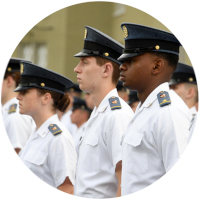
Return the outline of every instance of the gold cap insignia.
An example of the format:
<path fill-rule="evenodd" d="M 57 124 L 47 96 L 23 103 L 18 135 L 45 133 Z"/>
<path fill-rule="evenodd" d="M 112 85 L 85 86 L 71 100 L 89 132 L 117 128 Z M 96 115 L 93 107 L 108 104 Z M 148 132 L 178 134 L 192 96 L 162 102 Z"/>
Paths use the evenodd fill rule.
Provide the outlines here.
<path fill-rule="evenodd" d="M 74 88 L 70 88 L 70 92 L 73 92 L 74 90 Z"/>
<path fill-rule="evenodd" d="M 85 28 L 84 40 L 87 36 L 87 29 Z"/>
<path fill-rule="evenodd" d="M 81 109 L 85 109 L 85 106 L 83 105 L 82 104 Z"/>
<path fill-rule="evenodd" d="M 124 38 L 127 38 L 128 36 L 128 31 L 126 27 L 124 25 L 123 27 L 123 34 Z"/>
<path fill-rule="evenodd" d="M 111 104 L 117 104 L 118 103 L 117 100 L 115 100 L 111 102 L 113 103 Z"/>
<path fill-rule="evenodd" d="M 24 67 L 23 63 L 20 63 L 20 73 L 22 74 L 24 71 Z"/>
<path fill-rule="evenodd" d="M 41 86 L 44 87 L 45 85 L 45 83 L 41 83 Z"/>
<path fill-rule="evenodd" d="M 52 130 L 57 130 L 57 127 L 53 127 Z"/>
<path fill-rule="evenodd" d="M 156 50 L 159 50 L 160 48 L 159 44 L 158 46 L 157 44 L 155 47 Z"/>
<path fill-rule="evenodd" d="M 191 82 L 194 80 L 191 76 L 189 79 L 190 83 Z"/>
<path fill-rule="evenodd" d="M 108 54 L 107 52 L 103 55 L 108 56 L 109 56 L 109 52 Z"/>
<path fill-rule="evenodd" d="M 8 67 L 7 70 L 8 71 L 10 72 L 12 69 L 11 67 Z"/>

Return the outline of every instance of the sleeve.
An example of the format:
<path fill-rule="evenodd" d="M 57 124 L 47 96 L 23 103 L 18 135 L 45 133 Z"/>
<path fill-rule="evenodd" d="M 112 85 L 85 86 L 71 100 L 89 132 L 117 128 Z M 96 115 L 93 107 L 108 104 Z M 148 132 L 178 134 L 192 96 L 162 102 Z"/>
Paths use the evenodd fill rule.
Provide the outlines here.
<path fill-rule="evenodd" d="M 21 115 L 16 113 L 11 113 L 8 118 L 4 122 L 7 134 L 8 134 L 8 137 L 13 147 L 14 148 L 18 148 L 22 149 L 25 145 L 32 131 L 32 128 L 31 123 L 27 124 L 24 122 Z"/>
<path fill-rule="evenodd" d="M 111 111 L 113 112 L 112 114 L 107 121 L 106 127 L 105 140 L 106 144 L 108 149 L 109 155 L 112 161 L 114 166 L 116 166 L 117 163 L 122 160 L 122 147 L 120 143 L 121 142 L 122 134 L 123 136 L 126 132 L 129 121 L 130 123 L 131 117 L 124 113 L 119 111 L 120 110 L 116 110 L 116 113 L 115 111 Z"/>
<path fill-rule="evenodd" d="M 155 136 L 158 148 L 159 154 L 164 164 L 166 172 L 167 171 L 169 171 L 174 164 L 175 164 L 182 154 L 186 147 L 188 143 L 188 136 L 189 132 L 188 127 L 188 123 L 187 119 L 176 110 L 172 108 L 172 109 L 167 108 L 164 112 L 160 113 L 157 119 L 155 126 L 155 131 L 156 135 Z"/>
<path fill-rule="evenodd" d="M 59 186 L 65 181 L 66 177 L 69 177 L 70 180 L 73 185 L 74 185 L 75 175 L 76 168 L 77 156 L 75 150 L 75 149 L 71 143 L 67 138 L 62 135 L 57 135 L 59 136 L 54 136 L 54 138 L 52 138 L 52 142 L 50 146 L 49 147 L 49 159 L 48 161 L 51 173 L 55 183 L 56 188 L 57 187 Z"/>

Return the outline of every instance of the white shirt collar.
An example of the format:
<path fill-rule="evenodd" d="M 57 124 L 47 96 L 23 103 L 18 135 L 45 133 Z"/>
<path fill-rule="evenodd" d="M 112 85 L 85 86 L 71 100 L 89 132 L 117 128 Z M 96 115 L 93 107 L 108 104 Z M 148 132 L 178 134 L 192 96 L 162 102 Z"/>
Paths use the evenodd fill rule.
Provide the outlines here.
<path fill-rule="evenodd" d="M 48 134 L 49 130 L 48 128 L 50 124 L 54 124 L 59 121 L 57 114 L 56 114 L 52 116 L 45 121 L 36 132 L 36 134 L 40 135 L 42 138 L 46 138 L 44 137 Z"/>
<path fill-rule="evenodd" d="M 97 112 L 104 112 L 107 108 L 109 105 L 109 100 L 108 99 L 113 96 L 118 97 L 119 97 L 117 91 L 116 87 L 115 89 L 111 90 L 104 98 L 101 102 L 98 108 L 95 107 L 95 109 L 94 107 L 95 111 L 94 109 L 95 113 L 97 108 Z"/>
<path fill-rule="evenodd" d="M 140 110 L 144 108 L 145 106 L 146 108 L 151 106 L 153 102 L 157 99 L 157 94 L 162 91 L 166 91 L 169 92 L 169 86 L 168 82 L 166 82 L 159 85 L 159 86 L 152 91 L 146 99 L 144 103 L 141 105 L 141 101 L 138 106 L 135 113 L 137 112 L 137 110 Z"/>

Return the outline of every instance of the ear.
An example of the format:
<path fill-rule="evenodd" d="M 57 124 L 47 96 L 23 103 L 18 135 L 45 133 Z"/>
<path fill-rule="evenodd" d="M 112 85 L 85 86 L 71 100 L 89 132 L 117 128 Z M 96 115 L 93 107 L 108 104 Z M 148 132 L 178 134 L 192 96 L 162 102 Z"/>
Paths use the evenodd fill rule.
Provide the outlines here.
<path fill-rule="evenodd" d="M 103 72 L 103 76 L 102 74 L 103 78 L 104 78 L 108 77 L 112 72 L 113 71 L 113 67 L 111 63 L 107 62 L 109 63 L 105 63 L 102 67 L 101 65 Z"/>
<path fill-rule="evenodd" d="M 155 61 L 155 64 L 152 70 L 152 74 L 155 75 L 159 74 L 160 72 L 161 74 L 161 70 L 162 71 L 165 64 L 164 60 L 163 59 L 159 59 Z"/>
<path fill-rule="evenodd" d="M 45 93 L 42 97 L 42 104 L 45 105 L 49 103 L 52 99 L 51 94 L 49 93 Z"/>
<path fill-rule="evenodd" d="M 10 76 L 7 76 L 6 80 L 7 86 L 8 87 L 12 87 L 14 85 L 12 84 L 16 84 L 15 83 L 14 79 Z"/>
<path fill-rule="evenodd" d="M 193 87 L 189 87 L 187 90 L 186 98 L 189 99 L 191 99 L 195 94 L 195 89 Z"/>

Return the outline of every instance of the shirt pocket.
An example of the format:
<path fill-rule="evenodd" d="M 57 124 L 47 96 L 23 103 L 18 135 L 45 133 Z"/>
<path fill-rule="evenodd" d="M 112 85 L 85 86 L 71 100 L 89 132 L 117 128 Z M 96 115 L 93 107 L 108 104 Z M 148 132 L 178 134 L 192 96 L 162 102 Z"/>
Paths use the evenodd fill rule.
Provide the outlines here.
<path fill-rule="evenodd" d="M 41 152 L 31 149 L 26 153 L 26 154 L 24 158 L 24 160 L 35 165 L 39 166 L 43 164 L 44 164 L 45 160 L 46 160 L 47 156 L 45 153 Z"/>
<path fill-rule="evenodd" d="M 141 174 L 145 173 L 148 169 L 148 161 L 147 156 L 144 145 L 142 141 L 144 136 L 144 134 L 139 132 L 134 132 L 130 134 L 126 136 L 125 136 L 123 144 L 123 164 L 128 173 Z"/>
<path fill-rule="evenodd" d="M 84 152 L 82 158 L 82 166 L 85 170 L 90 172 L 94 172 L 99 170 L 99 144 L 99 140 L 97 136 L 95 136 L 87 138 L 85 144 L 84 143 L 84 148 L 82 149 Z"/>

